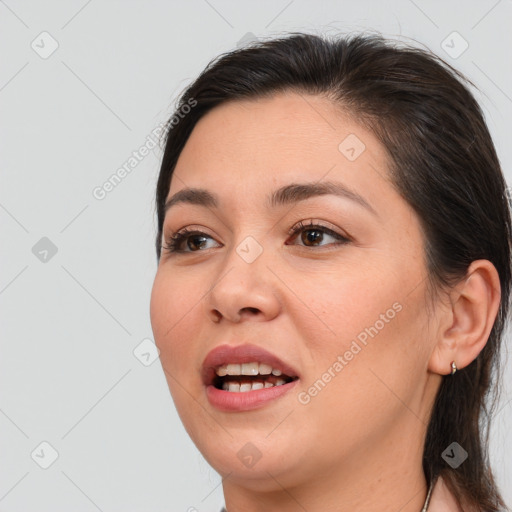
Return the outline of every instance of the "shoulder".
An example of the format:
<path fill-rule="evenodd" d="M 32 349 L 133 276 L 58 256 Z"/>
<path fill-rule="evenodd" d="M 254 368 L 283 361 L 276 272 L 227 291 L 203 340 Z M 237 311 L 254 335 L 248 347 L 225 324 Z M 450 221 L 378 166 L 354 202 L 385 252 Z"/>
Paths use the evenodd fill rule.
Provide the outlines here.
<path fill-rule="evenodd" d="M 428 508 L 428 512 L 464 512 L 447 486 L 440 475 L 437 479 L 433 489 L 430 501 Z"/>

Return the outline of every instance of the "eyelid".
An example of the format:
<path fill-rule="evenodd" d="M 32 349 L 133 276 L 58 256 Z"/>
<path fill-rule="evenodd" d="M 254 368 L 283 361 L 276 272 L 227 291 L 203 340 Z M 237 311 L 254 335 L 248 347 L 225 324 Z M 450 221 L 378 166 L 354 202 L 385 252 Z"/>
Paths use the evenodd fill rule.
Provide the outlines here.
<path fill-rule="evenodd" d="M 310 218 L 312 219 L 302 220 L 293 225 L 288 231 L 289 236 L 293 235 L 299 228 L 305 230 L 315 228 L 315 227 L 325 229 L 323 230 L 330 231 L 339 236 L 352 240 L 352 237 L 347 233 L 331 223 L 320 219 Z"/>

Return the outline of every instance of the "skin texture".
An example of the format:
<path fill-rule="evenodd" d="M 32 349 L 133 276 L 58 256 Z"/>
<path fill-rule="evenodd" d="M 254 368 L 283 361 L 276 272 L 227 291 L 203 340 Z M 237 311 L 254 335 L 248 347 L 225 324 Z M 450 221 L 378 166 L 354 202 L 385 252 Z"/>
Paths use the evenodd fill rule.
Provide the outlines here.
<path fill-rule="evenodd" d="M 216 107 L 197 123 L 178 161 L 167 197 L 186 187 L 202 187 L 219 196 L 219 209 L 181 203 L 169 209 L 164 224 L 164 238 L 185 227 L 206 233 L 204 249 L 193 237 L 183 244 L 184 253 L 162 253 L 152 291 L 150 310 L 153 330 L 170 391 L 186 430 L 209 463 L 221 474 L 228 512 L 274 511 L 383 511 L 419 512 L 428 491 L 421 464 L 424 439 L 431 408 L 443 375 L 449 374 L 452 359 L 460 369 L 471 362 L 485 345 L 499 304 L 499 282 L 495 268 L 487 260 L 474 261 L 465 280 L 427 312 L 426 273 L 423 238 L 417 215 L 388 181 L 388 155 L 376 138 L 324 98 L 287 92 L 263 99 L 233 102 Z M 202 362 L 209 351 L 220 344 L 238 345 L 251 342 L 272 352 L 296 369 L 301 377 L 292 391 L 254 411 L 222 412 L 209 405 L 200 376 Z M 375 211 L 375 215 L 354 201 L 332 195 L 324 195 L 269 209 L 265 197 L 279 187 L 294 182 L 319 182 L 338 181 L 364 197 Z M 347 363 L 306 405 L 298 400 L 351 346 L 353 341 L 398 302 L 401 308 Z M 290 236 L 287 231 L 299 222 L 321 224 L 350 239 L 345 245 L 324 231 L 317 242 L 308 244 L 307 233 Z M 355 134 L 365 145 L 364 151 L 352 162 L 338 148 L 349 134 Z M 263 253 L 249 264 L 235 250 L 250 235 L 262 246 Z M 255 465 L 247 468 L 236 454 L 247 443 L 252 443 L 262 455 Z"/>

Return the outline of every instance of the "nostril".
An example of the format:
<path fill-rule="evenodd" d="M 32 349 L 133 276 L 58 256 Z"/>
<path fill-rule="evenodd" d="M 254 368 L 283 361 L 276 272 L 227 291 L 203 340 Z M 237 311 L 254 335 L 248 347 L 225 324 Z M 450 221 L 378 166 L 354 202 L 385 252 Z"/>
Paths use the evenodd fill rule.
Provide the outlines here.
<path fill-rule="evenodd" d="M 243 313 L 243 311 L 247 311 L 253 313 L 258 313 L 260 309 L 251 307 L 246 307 L 241 310 Z"/>

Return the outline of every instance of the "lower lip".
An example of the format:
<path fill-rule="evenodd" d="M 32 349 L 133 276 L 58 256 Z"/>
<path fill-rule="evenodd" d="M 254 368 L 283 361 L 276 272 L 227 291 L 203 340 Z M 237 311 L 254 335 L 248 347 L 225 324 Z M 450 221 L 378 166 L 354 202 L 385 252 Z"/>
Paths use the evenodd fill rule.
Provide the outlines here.
<path fill-rule="evenodd" d="M 245 411 L 259 408 L 264 406 L 269 402 L 282 396 L 292 389 L 296 384 L 298 379 L 288 383 L 268 388 L 243 392 L 231 392 L 217 389 L 214 385 L 208 385 L 206 388 L 206 394 L 210 404 L 222 411 Z"/>

